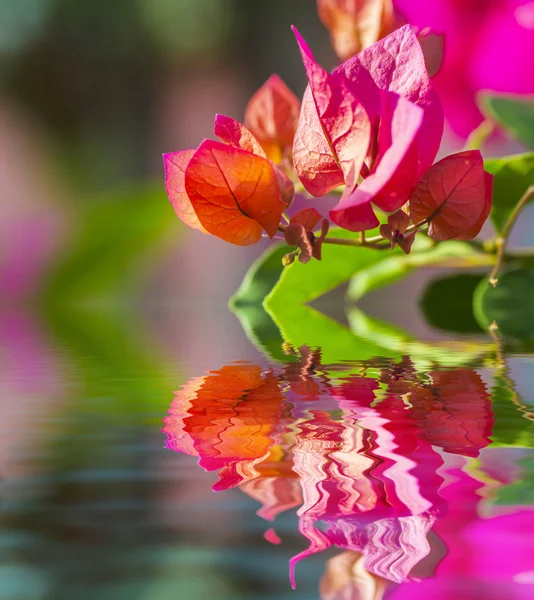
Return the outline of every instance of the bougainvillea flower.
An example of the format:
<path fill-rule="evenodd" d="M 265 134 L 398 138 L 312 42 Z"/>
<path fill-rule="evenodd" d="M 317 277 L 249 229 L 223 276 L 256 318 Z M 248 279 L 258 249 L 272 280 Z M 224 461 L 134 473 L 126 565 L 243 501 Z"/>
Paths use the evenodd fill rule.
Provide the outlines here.
<path fill-rule="evenodd" d="M 277 231 L 282 213 L 287 206 L 284 200 L 291 201 L 293 193 L 292 183 L 267 159 L 262 147 L 253 135 L 239 122 L 229 117 L 217 114 L 213 131 L 223 142 L 205 140 L 197 149 L 165 154 L 164 158 L 166 191 L 178 217 L 187 225 L 218 237 L 228 242 L 239 245 L 249 245 L 258 242 L 263 230 L 272 238 Z"/>
<path fill-rule="evenodd" d="M 451 155 L 434 164 L 421 178 L 413 190 L 410 199 L 410 217 L 415 224 L 425 221 L 430 221 L 428 232 L 429 236 L 437 240 L 460 239 L 470 239 L 478 234 L 491 209 L 492 177 L 484 171 L 483 158 L 478 150 L 470 150 Z"/>
<path fill-rule="evenodd" d="M 380 226 L 380 234 L 386 239 L 390 240 L 392 249 L 397 245 L 399 245 L 405 254 L 409 254 L 415 237 L 415 232 L 404 234 L 410 223 L 410 218 L 404 211 L 400 210 L 388 217 L 388 223 Z"/>
<path fill-rule="evenodd" d="M 322 196 L 345 182 L 352 189 L 356 183 L 368 151 L 371 138 L 371 124 L 366 111 L 357 97 L 350 89 L 344 75 L 331 75 L 317 64 L 308 46 L 297 30 L 292 27 L 300 48 L 309 83 L 304 97 L 293 149 L 293 159 L 296 173 L 307 191 L 315 196 Z"/>
<path fill-rule="evenodd" d="M 329 229 L 329 222 L 320 215 L 316 209 L 312 208 L 307 208 L 299 211 L 292 216 L 289 223 L 284 230 L 284 236 L 286 243 L 290 246 L 297 246 L 300 250 L 299 257 L 299 261 L 306 264 L 312 257 L 321 260 L 321 255 L 322 245 Z M 321 222 L 321 231 L 318 237 L 312 232 L 319 222 Z"/>
<path fill-rule="evenodd" d="M 262 87 L 253 95 L 248 104 L 245 113 L 245 125 L 260 143 L 268 158 L 276 164 L 280 163 L 284 157 L 290 156 L 300 112 L 300 101 L 286 85 L 278 75 L 272 75 Z"/>
<path fill-rule="evenodd" d="M 392 0 L 317 0 L 318 13 L 321 20 L 330 33 L 332 44 L 336 53 L 341 60 L 346 60 L 365 48 L 371 45 L 389 33 L 393 26 L 393 9 Z"/>

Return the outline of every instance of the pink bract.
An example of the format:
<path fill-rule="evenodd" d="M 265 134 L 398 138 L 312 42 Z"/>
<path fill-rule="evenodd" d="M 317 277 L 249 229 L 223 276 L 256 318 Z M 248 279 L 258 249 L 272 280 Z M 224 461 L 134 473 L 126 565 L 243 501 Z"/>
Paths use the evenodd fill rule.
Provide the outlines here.
<path fill-rule="evenodd" d="M 339 203 L 330 213 L 331 220 L 343 228 L 353 231 L 360 231 L 376 227 L 380 222 L 368 207 L 371 202 L 386 212 L 396 211 L 406 203 L 417 180 L 417 168 L 416 139 L 422 125 L 423 117 L 422 109 L 408 100 L 390 92 L 381 92 L 382 114 L 378 147 L 378 154 L 373 172 L 351 193 L 346 192 Z"/>
<path fill-rule="evenodd" d="M 165 173 L 165 185 L 167 194 L 177 215 L 183 223 L 204 233 L 208 233 L 199 220 L 189 198 L 185 189 L 185 171 L 190 159 L 194 154 L 196 150 L 185 150 L 180 152 L 168 153 L 163 155 Z"/>
<path fill-rule="evenodd" d="M 302 111 L 304 117 L 299 120 L 293 154 L 295 169 L 306 189 L 313 195 L 323 195 L 344 181 L 351 189 L 355 186 L 368 150 L 371 137 L 371 125 L 368 115 L 359 100 L 351 91 L 344 77 L 330 74 L 317 64 L 307 44 L 297 30 L 293 28 L 302 55 L 311 93 L 306 96 L 303 102 Z M 321 148 L 320 154 L 329 158 L 330 165 L 323 178 L 321 160 L 313 153 L 317 150 L 315 140 L 322 136 L 326 139 L 327 148 Z"/>
<path fill-rule="evenodd" d="M 394 92 L 424 109 L 422 128 L 417 137 L 418 169 L 420 174 L 433 163 L 439 149 L 443 132 L 444 120 L 441 102 L 430 81 L 420 44 L 411 26 L 407 25 L 392 33 L 372 46 L 364 50 L 338 67 L 334 73 L 343 73 L 353 86 L 371 119 L 380 114 L 380 90 Z"/>

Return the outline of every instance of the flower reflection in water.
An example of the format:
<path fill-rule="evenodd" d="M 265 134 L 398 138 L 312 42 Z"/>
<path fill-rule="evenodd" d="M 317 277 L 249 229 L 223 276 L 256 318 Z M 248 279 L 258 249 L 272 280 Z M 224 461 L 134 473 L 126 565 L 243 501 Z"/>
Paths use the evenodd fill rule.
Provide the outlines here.
<path fill-rule="evenodd" d="M 307 549 L 291 559 L 290 569 L 293 586 L 295 565 L 306 557 L 335 545 L 344 552 L 328 562 L 321 586 L 322 598 L 455 598 L 477 598 L 481 589 L 485 598 L 524 598 L 514 592 L 516 586 L 524 593 L 533 592 L 528 575 L 534 568 L 526 548 L 519 547 L 521 537 L 506 533 L 519 526 L 534 532 L 534 510 L 486 519 L 477 516 L 483 484 L 464 470 L 490 442 L 493 422 L 491 398 L 480 375 L 472 368 L 457 368 L 419 372 L 407 356 L 399 362 L 381 358 L 358 364 L 321 365 L 320 352 L 303 347 L 298 351 L 288 350 L 288 364 L 264 369 L 249 363 L 235 363 L 192 380 L 177 393 L 164 424 L 168 448 L 199 457 L 199 464 L 207 470 L 220 472 L 214 491 L 237 487 L 260 503 L 259 516 L 272 522 L 281 512 L 298 507 L 299 531 L 310 541 Z M 509 586 L 508 596 L 491 595 L 500 584 Z M 276 544 L 280 541 L 274 529 L 267 530 L 266 539 Z"/>

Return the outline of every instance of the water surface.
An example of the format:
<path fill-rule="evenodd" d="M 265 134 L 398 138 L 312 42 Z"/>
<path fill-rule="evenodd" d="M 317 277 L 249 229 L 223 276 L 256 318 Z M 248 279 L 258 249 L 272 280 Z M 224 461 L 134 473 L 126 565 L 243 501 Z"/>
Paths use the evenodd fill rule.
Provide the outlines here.
<path fill-rule="evenodd" d="M 46 321 L 15 309 L 2 314 L 2 414 L 0 502 L 0 599 L 110 598 L 319 599 L 371 598 L 476 599 L 531 598 L 534 594 L 534 519 L 531 386 L 533 357 L 523 349 L 520 354 L 494 338 L 415 342 L 357 359 L 343 356 L 338 347 L 269 342 L 270 353 L 262 353 L 245 339 L 190 337 L 176 353 L 139 324 L 121 328 L 117 315 L 87 312 L 83 318 Z"/>

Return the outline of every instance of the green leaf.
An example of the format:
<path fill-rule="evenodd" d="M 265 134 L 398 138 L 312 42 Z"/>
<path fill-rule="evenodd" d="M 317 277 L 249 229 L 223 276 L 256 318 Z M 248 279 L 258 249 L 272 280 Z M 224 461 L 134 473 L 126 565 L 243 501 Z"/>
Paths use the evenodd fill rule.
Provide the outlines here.
<path fill-rule="evenodd" d="M 529 187 L 534 181 L 534 152 L 494 159 L 485 160 L 485 169 L 495 176 L 493 192 L 493 203 L 490 217 L 497 231 L 501 232 L 513 209 Z"/>
<path fill-rule="evenodd" d="M 289 343 L 296 349 L 304 345 L 314 348 L 321 347 L 323 363 L 364 360 L 377 355 L 397 356 L 374 343 L 357 338 L 349 329 L 305 304 L 347 280 L 361 264 L 368 265 L 389 255 L 383 251 L 366 248 L 356 248 L 331 245 L 323 247 L 324 261 L 312 261 L 304 265 L 296 262 L 286 268 L 282 267 L 281 259 L 288 249 L 284 244 L 268 250 L 252 265 L 239 289 L 229 302 L 250 340 L 269 357 L 288 362 L 288 357 L 282 352 L 282 343 Z M 335 229 L 332 235 L 336 237 L 354 237 L 354 233 Z M 259 305 L 264 299 L 265 312 Z"/>
<path fill-rule="evenodd" d="M 377 263 L 362 269 L 352 278 L 347 295 L 349 299 L 356 301 L 371 291 L 390 285 L 407 276 L 420 267 L 441 266 L 478 266 L 491 264 L 488 256 L 475 250 L 472 246 L 464 242 L 452 241 L 442 243 L 427 250 L 415 250 L 409 255 L 400 254 L 396 255 L 389 254 Z M 426 236 L 419 236 L 421 245 L 426 245 L 430 242 Z"/>
<path fill-rule="evenodd" d="M 516 390 L 515 385 L 508 375 L 506 368 L 500 368 L 494 376 L 494 385 L 491 389 L 492 401 L 492 408 L 494 415 L 494 423 L 492 437 L 492 446 L 500 446 L 534 447 L 534 422 L 526 417 L 521 407 L 526 408 Z"/>
<path fill-rule="evenodd" d="M 265 305 L 269 308 L 287 304 L 305 304 L 319 297 L 347 281 L 360 270 L 374 265 L 388 256 L 387 251 L 361 247 L 352 247 L 332 245 L 323 245 L 323 261 L 314 260 L 304 265 L 298 261 L 285 268 L 278 282 L 265 300 Z M 354 238 L 354 233 L 340 229 L 334 229 L 329 236 L 337 238 Z"/>
<path fill-rule="evenodd" d="M 251 266 L 247 272 L 239 288 L 229 301 L 232 308 L 248 305 L 261 305 L 265 297 L 269 294 L 280 277 L 284 268 L 282 263 L 282 259 L 285 254 L 289 252 L 289 247 L 284 244 L 277 244 L 267 249 Z"/>
<path fill-rule="evenodd" d="M 420 303 L 427 321 L 433 326 L 439 329 L 462 334 L 471 333 L 481 333 L 481 328 L 473 314 L 473 297 L 475 290 L 484 276 L 479 274 L 461 274 L 450 276 L 434 280 L 427 286 L 421 299 Z"/>
<path fill-rule="evenodd" d="M 520 459 L 514 461 L 514 466 L 520 469 L 522 477 L 504 486 L 498 486 L 493 492 L 493 497 L 491 501 L 492 505 L 517 506 L 530 506 L 534 505 L 534 452 L 530 450 Z"/>
<path fill-rule="evenodd" d="M 503 336 L 519 340 L 529 346 L 534 346 L 534 269 L 519 269 L 503 274 L 499 279 L 498 285 L 494 288 L 485 279 L 475 291 L 474 300 L 474 314 L 481 327 L 487 329 L 493 322 L 497 323 L 499 331 Z"/>
<path fill-rule="evenodd" d="M 413 360 L 419 370 L 423 371 L 431 369 L 437 364 L 441 367 L 451 367 L 480 364 L 491 348 L 491 344 L 482 342 L 464 341 L 454 341 L 450 340 L 426 342 L 417 339 L 407 332 L 388 323 L 372 318 L 353 306 L 348 313 L 348 318 L 351 330 L 360 338 L 367 341 L 371 340 L 376 344 L 402 355 L 408 354 Z"/>
<path fill-rule="evenodd" d="M 283 362 L 289 362 L 293 360 L 283 352 L 282 346 L 284 341 L 278 327 L 262 306 L 264 298 L 272 289 L 278 280 L 283 270 L 282 258 L 290 249 L 284 244 L 277 244 L 267 249 L 250 267 L 238 290 L 229 301 L 230 308 L 239 320 L 242 327 L 249 341 L 259 350 L 272 359 Z"/>
<path fill-rule="evenodd" d="M 291 362 L 292 358 L 285 353 L 282 348 L 284 341 L 280 330 L 271 317 L 264 309 L 261 305 L 245 304 L 234 304 L 231 309 L 238 319 L 249 341 L 261 352 L 271 359 L 284 363 Z"/>
<path fill-rule="evenodd" d="M 400 353 L 380 346 L 373 342 L 354 335 L 347 327 L 306 305 L 276 303 L 274 306 L 268 305 L 267 310 L 279 328 L 285 342 L 298 349 L 302 346 L 307 346 L 313 349 L 321 348 L 321 358 L 324 365 L 346 362 L 367 360 L 375 356 L 390 357 L 399 357 Z"/>
<path fill-rule="evenodd" d="M 499 94 L 482 93 L 479 97 L 479 104 L 481 109 L 484 114 L 499 125 L 503 126 L 507 130 L 515 137 L 530 148 L 534 149 L 534 96 L 527 97 Z"/>

